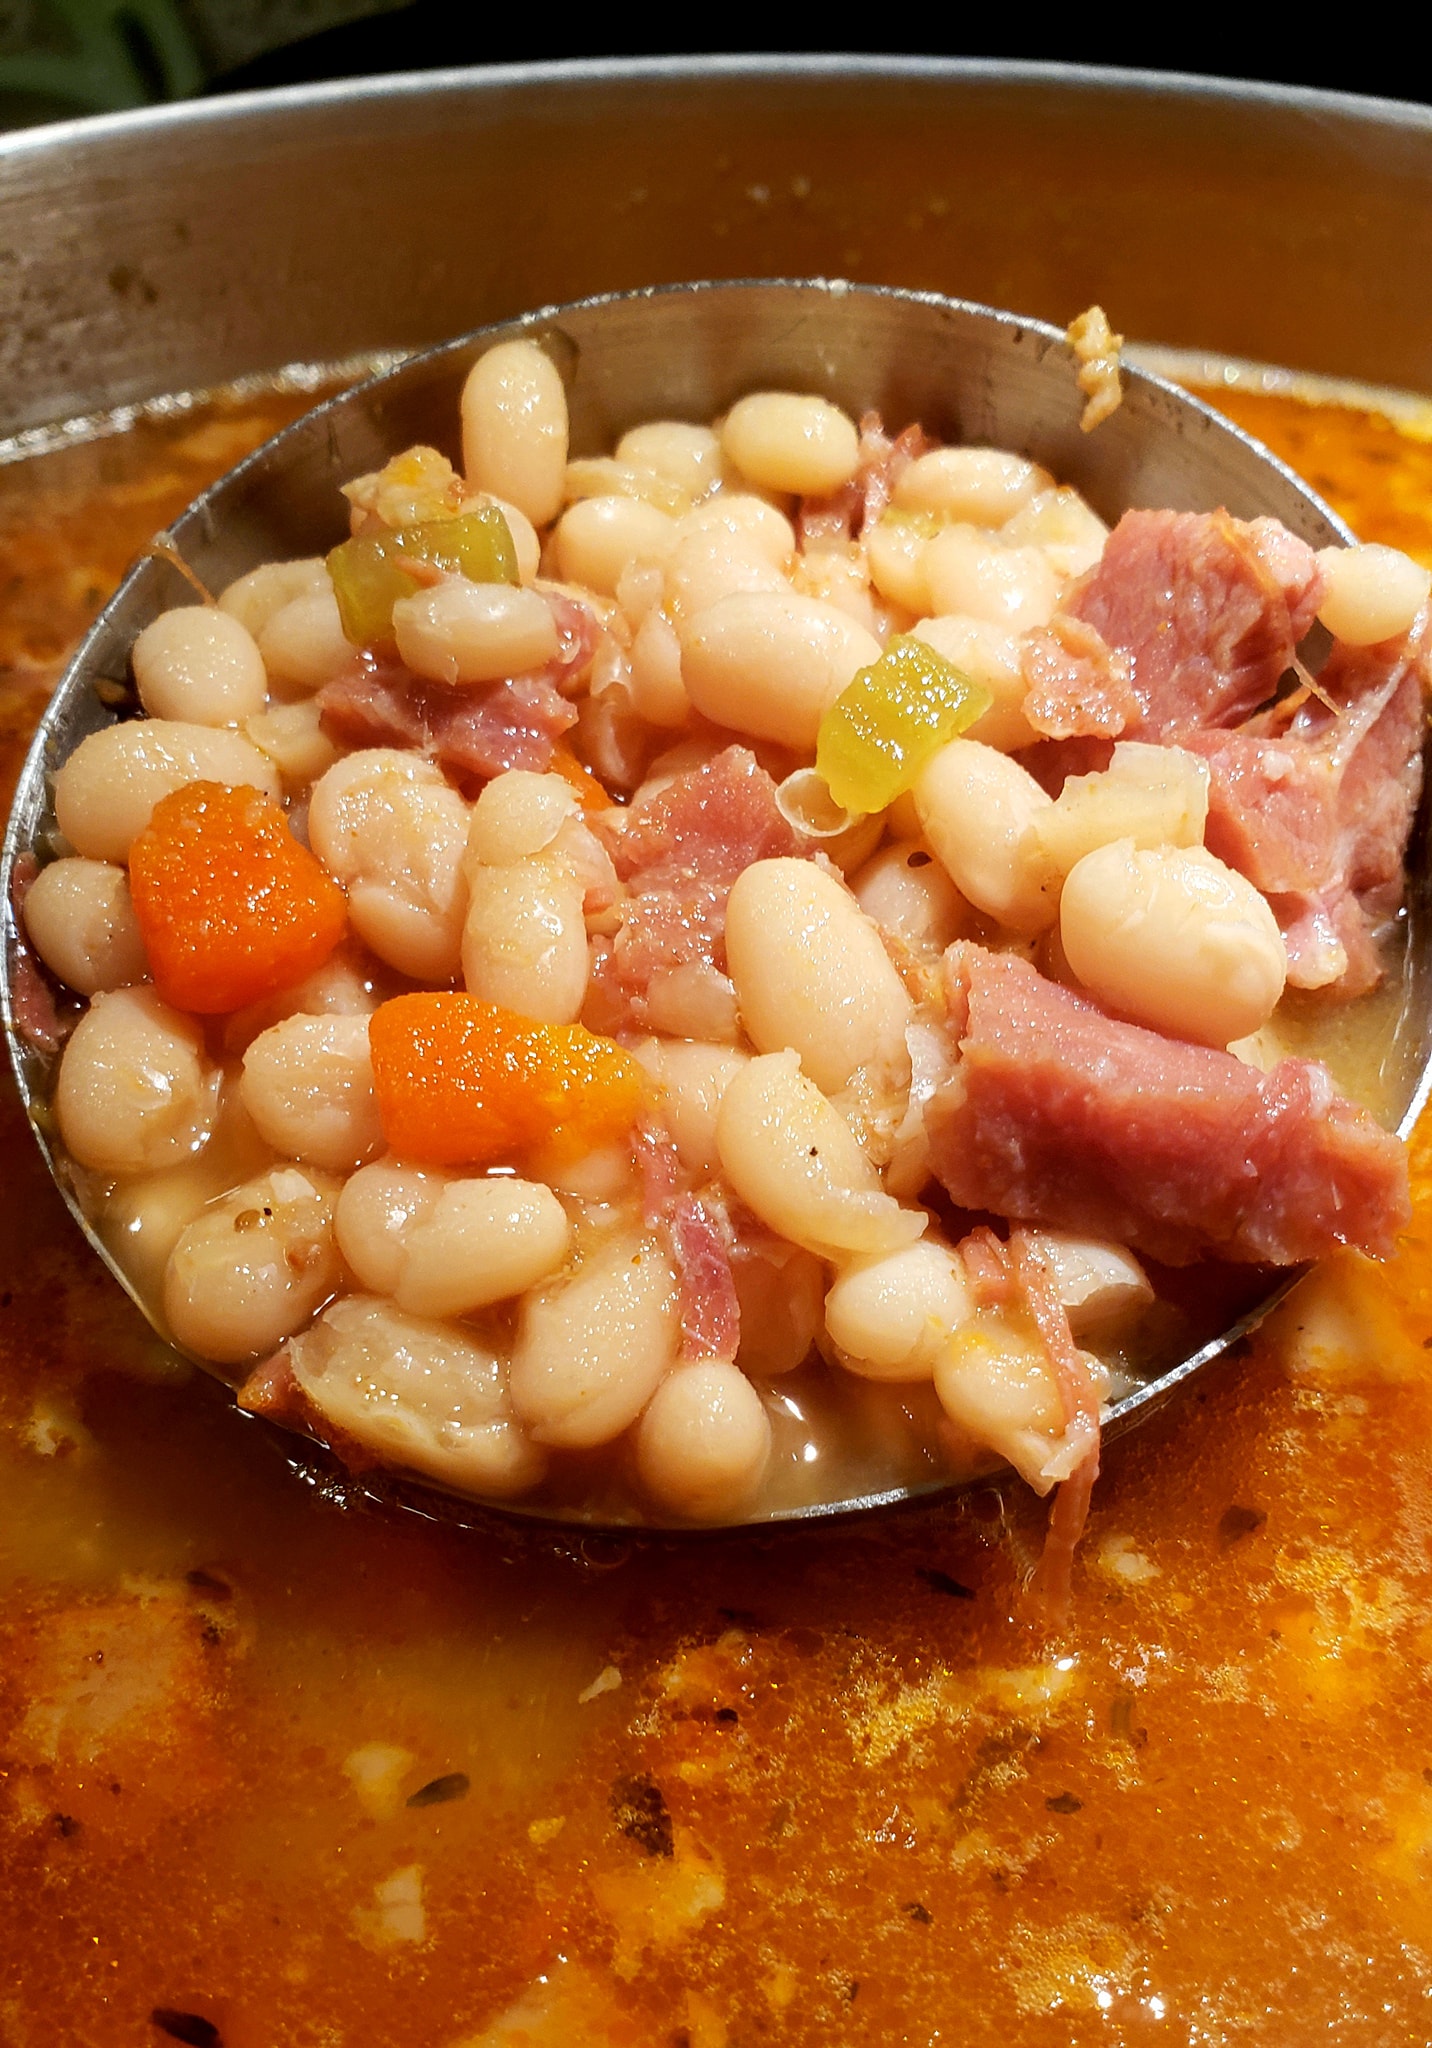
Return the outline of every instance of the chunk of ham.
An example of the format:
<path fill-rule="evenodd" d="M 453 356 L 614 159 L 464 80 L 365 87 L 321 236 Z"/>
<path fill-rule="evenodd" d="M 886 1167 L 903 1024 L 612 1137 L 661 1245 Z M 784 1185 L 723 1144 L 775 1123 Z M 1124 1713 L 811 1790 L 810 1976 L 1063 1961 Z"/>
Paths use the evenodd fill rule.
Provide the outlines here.
<path fill-rule="evenodd" d="M 1035 731 L 1057 741 L 1085 738 L 1115 738 L 1140 721 L 1143 712 L 1132 686 L 1132 658 L 1109 647 L 1096 629 L 1074 616 L 1057 613 L 1047 626 L 1028 631 L 1020 641 L 1020 667 L 1027 688 L 1022 710 Z"/>
<path fill-rule="evenodd" d="M 649 1005 L 654 984 L 678 974 L 725 977 L 724 933 L 726 901 L 736 876 L 755 861 L 799 852 L 798 837 L 776 809 L 774 783 L 748 750 L 733 746 L 672 782 L 631 811 L 601 813 L 592 825 L 606 840 L 618 875 L 628 890 L 623 919 L 609 947 L 600 949 L 593 963 L 593 997 L 587 1021 L 599 1029 L 647 1028 L 653 1021 Z"/>
<path fill-rule="evenodd" d="M 1238 724 L 1275 694 L 1322 599 L 1326 580 L 1313 550 L 1273 520 L 1238 521 L 1226 513 L 1126 512 L 1110 536 L 1099 563 L 1066 601 L 1065 611 L 1094 629 L 1108 647 L 1129 657 L 1139 715 L 1124 724 L 1123 737 L 1144 740 L 1172 739 L 1194 729 Z"/>
<path fill-rule="evenodd" d="M 1422 788 L 1423 693 L 1432 679 L 1432 625 L 1424 613 L 1405 640 L 1361 648 L 1335 646 L 1313 690 L 1289 698 L 1239 731 L 1187 734 L 1182 743 L 1205 759 L 1211 772 L 1206 844 L 1215 855 L 1242 873 L 1268 897 L 1283 931 L 1292 985 L 1312 988 L 1334 986 L 1340 996 L 1359 995 L 1382 978 L 1372 930 L 1395 910 L 1402 896 L 1404 853 Z"/>
<path fill-rule="evenodd" d="M 323 733 L 344 748 L 393 747 L 428 752 L 456 785 L 470 792 L 505 769 L 544 771 L 550 766 L 555 741 L 576 723 L 577 711 L 543 672 L 520 676 L 482 688 L 458 690 L 422 683 L 399 664 L 366 660 L 324 686 L 318 698 Z"/>
<path fill-rule="evenodd" d="M 1401 1144 L 1366 1113 L 1338 1097 L 1323 1067 L 1287 1059 L 1266 1075 L 1217 1050 L 1175 1041 L 1111 1018 L 1085 997 L 1048 981 L 1024 960 L 963 944 L 947 954 L 946 977 L 960 1063 L 925 1112 L 934 1171 L 959 1206 L 1108 1239 L 1177 1266 L 1209 1255 L 1248 1263 L 1297 1264 L 1344 1244 L 1386 1256 L 1409 1217 L 1406 1159 Z"/>

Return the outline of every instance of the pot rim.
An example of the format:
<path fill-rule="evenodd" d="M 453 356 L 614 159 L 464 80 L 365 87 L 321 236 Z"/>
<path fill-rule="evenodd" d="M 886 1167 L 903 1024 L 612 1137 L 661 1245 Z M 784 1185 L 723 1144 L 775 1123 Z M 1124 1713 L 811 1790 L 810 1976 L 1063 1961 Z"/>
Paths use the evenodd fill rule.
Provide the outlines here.
<path fill-rule="evenodd" d="M 528 86 L 568 88 L 629 82 L 752 78 L 816 83 L 856 79 L 1057 88 L 1090 95 L 1127 96 L 1279 109 L 1325 118 L 1329 113 L 1370 126 L 1432 133 L 1432 107 L 1385 97 L 1263 81 L 1220 78 L 1189 71 L 1024 59 L 792 52 L 554 59 L 409 71 L 212 95 L 40 124 L 0 134 L 0 171 L 11 161 L 125 138 L 135 132 L 195 128 L 295 109 L 316 111 L 357 101 L 394 102 L 412 98 L 498 94 Z"/>

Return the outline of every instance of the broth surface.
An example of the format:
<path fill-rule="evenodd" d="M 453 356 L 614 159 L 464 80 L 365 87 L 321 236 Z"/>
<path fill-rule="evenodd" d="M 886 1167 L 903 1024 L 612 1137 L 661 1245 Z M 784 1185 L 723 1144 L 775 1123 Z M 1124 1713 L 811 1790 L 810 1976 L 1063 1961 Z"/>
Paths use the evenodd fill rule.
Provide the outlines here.
<path fill-rule="evenodd" d="M 465 1530 L 370 1506 L 166 1355 L 69 1225 L 6 1085 L 0 1127 L 8 1168 L 0 1257 L 0 2036 L 17 2048 L 195 2041 L 232 2048 L 479 2048 L 479 2044 L 1033 2043 L 1401 2043 L 1428 2038 L 1432 1989 L 1432 1132 L 1414 1152 L 1415 1222 L 1402 1254 L 1383 1272 L 1349 1256 L 1322 1269 L 1257 1341 L 1209 1371 L 1188 1398 L 1106 1452 L 1066 1631 L 1043 1636 L 1019 1613 L 1018 1582 L 1038 1553 L 1045 1510 L 1015 1482 L 842 1529 L 646 1540 L 559 1537 L 497 1520 Z M 64 650 L 154 528 L 305 399 L 68 450 L 0 474 L 0 729 L 8 780 Z M 1221 391 L 1218 400 L 1310 476 L 1361 532 L 1432 559 L 1427 448 L 1370 415 Z"/>

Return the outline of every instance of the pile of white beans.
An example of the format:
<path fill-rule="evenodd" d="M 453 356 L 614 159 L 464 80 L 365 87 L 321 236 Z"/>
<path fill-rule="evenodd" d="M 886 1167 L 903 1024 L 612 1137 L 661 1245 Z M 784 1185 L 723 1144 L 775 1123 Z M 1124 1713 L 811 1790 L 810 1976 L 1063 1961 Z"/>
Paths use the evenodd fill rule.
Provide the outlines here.
<path fill-rule="evenodd" d="M 631 807 L 734 742 L 756 746 L 817 856 L 756 861 L 729 896 L 725 971 L 679 973 L 651 992 L 652 1031 L 627 1033 L 687 1178 L 721 1221 L 749 1209 L 765 1228 L 760 1255 L 737 1266 L 744 1324 L 738 1355 L 683 1363 L 679 1278 L 664 1231 L 647 1226 L 629 1150 L 602 1152 L 541 1183 L 512 1168 L 464 1176 L 386 1154 L 369 1061 L 368 1016 L 401 986 L 458 987 L 547 1024 L 578 1021 L 588 1000 L 590 952 L 621 920 L 610 856 L 562 774 L 502 773 L 469 802 L 421 752 L 340 749 L 322 730 L 315 693 L 354 664 L 324 560 L 269 564 L 149 625 L 132 650 L 142 716 L 85 739 L 54 781 L 57 851 L 24 902 L 25 928 L 44 965 L 88 1004 L 60 1060 L 52 1107 L 90 1213 L 152 1314 L 182 1347 L 241 1376 L 281 1347 L 320 1422 L 385 1462 L 487 1498 L 603 1499 L 629 1514 L 720 1521 L 1004 1457 L 1044 1490 L 1085 1454 L 1037 1340 L 1017 1317 L 976 1307 L 963 1261 L 927 1208 L 923 1108 L 955 1056 L 942 1022 L 940 954 L 961 937 L 1017 951 L 1142 1023 L 1268 1061 L 1287 967 L 1276 921 L 1258 891 L 1202 848 L 1208 773 L 1178 747 L 1118 745 L 1108 772 L 1072 779 L 1054 801 L 1011 755 L 1029 742 L 1019 644 L 1101 554 L 1106 529 L 1079 496 L 1019 455 L 983 448 L 934 448 L 899 471 L 888 510 L 858 539 L 796 540 L 796 498 L 839 492 L 863 461 L 856 423 L 823 398 L 780 392 L 748 396 L 712 427 L 658 419 L 625 432 L 610 457 L 570 460 L 563 383 L 539 347 L 514 341 L 479 359 L 462 393 L 463 480 L 436 457 L 406 458 L 350 488 L 355 532 L 424 516 L 418 483 L 448 475 L 452 509 L 496 502 L 513 532 L 520 585 L 441 578 L 394 608 L 401 659 L 427 683 L 461 692 L 544 664 L 558 648 L 549 591 L 580 595 L 601 625 L 585 692 L 610 692 L 650 762 Z M 205 1022 L 168 1008 L 151 987 L 125 872 L 130 846 L 163 795 L 201 778 L 268 791 L 346 894 L 352 936 L 317 974 L 248 1011 Z M 811 769 L 820 717 L 894 633 L 913 632 L 989 691 L 992 706 L 886 812 L 857 819 L 836 811 Z M 1048 1232 L 1039 1246 L 1103 1385 L 1152 1293 L 1126 1249 Z M 1386 638 L 1426 599 L 1426 574 L 1383 548 L 1332 554 L 1327 622 L 1346 640 Z"/>

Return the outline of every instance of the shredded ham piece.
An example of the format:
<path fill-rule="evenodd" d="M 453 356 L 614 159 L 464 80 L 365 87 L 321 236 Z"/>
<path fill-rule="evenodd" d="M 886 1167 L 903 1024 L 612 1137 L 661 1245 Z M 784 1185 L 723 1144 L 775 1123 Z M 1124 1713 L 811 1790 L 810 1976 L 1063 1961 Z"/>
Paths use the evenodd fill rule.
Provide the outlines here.
<path fill-rule="evenodd" d="M 693 1363 L 703 1359 L 734 1360 L 740 1341 L 740 1306 L 727 1242 L 707 1207 L 690 1191 L 680 1186 L 682 1171 L 675 1145 L 665 1132 L 644 1119 L 635 1132 L 632 1146 L 642 1193 L 644 1221 L 665 1234 L 679 1275 L 682 1325 L 681 1363 Z"/>
<path fill-rule="evenodd" d="M 1014 1299 L 1014 1274 L 1005 1245 L 988 1225 L 977 1225 L 961 1242 L 959 1250 L 976 1307 L 1005 1307 Z"/>
<path fill-rule="evenodd" d="M 1100 1461 L 1099 1398 L 1089 1367 L 1075 1344 L 1067 1312 L 1048 1269 L 1026 1230 L 1013 1231 L 1008 1248 L 1009 1260 L 1036 1325 L 1059 1392 L 1066 1427 L 1079 1422 L 1090 1431 L 1090 1446 L 1068 1479 L 1057 1487 L 1042 1555 L 1029 1585 L 1030 1594 L 1049 1620 L 1056 1622 L 1066 1618 L 1072 1593 L 1072 1564 L 1084 1526 Z"/>

